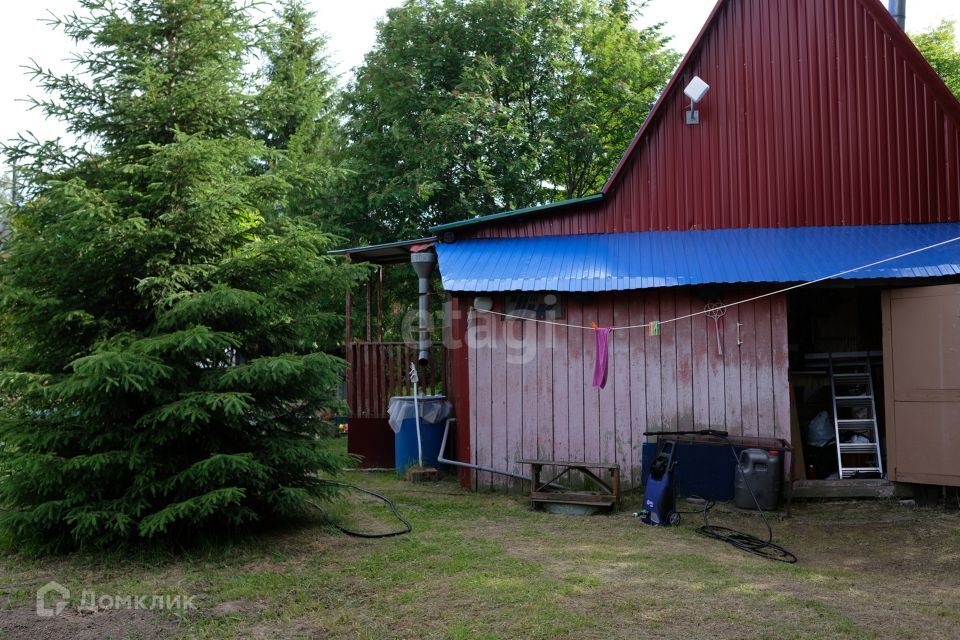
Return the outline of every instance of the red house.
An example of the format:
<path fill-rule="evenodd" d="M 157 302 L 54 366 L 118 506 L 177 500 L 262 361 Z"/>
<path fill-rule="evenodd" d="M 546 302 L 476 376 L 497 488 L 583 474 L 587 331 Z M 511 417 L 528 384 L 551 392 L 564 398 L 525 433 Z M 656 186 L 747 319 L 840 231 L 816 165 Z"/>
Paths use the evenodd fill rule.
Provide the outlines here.
<path fill-rule="evenodd" d="M 960 486 L 960 252 L 960 122 L 960 105 L 878 0 L 720 0 L 684 60 L 599 195 L 476 218 L 432 228 L 437 244 L 399 243 L 387 251 L 436 250 L 444 289 L 450 294 L 446 372 L 457 415 L 456 452 L 459 460 L 519 474 L 519 459 L 596 460 L 619 464 L 626 485 L 640 484 L 644 432 L 711 428 L 737 435 L 778 437 L 800 448 L 797 436 L 823 410 L 833 433 L 832 460 L 809 461 L 815 475 L 881 476 L 897 481 Z M 603 389 L 592 386 L 597 347 L 593 327 L 610 328 L 608 381 Z M 683 91 L 697 77 L 710 88 L 693 107 Z M 478 471 L 471 479 L 480 486 L 505 484 L 507 477 Z M 364 367 L 354 360 L 354 396 Z"/>

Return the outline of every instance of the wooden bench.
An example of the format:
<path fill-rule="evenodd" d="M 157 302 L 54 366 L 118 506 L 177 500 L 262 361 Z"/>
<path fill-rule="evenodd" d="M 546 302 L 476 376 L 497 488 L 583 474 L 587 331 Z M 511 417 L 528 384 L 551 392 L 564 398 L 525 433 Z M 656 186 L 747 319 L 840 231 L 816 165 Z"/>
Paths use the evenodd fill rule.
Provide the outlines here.
<path fill-rule="evenodd" d="M 619 465 L 593 462 L 545 460 L 539 459 L 519 459 L 518 463 L 531 465 L 531 499 L 534 505 L 545 503 L 562 503 L 588 506 L 609 507 L 618 510 L 621 500 Z M 598 485 L 599 491 L 578 491 L 554 488 L 560 479 L 568 475 L 573 471 L 578 472 Z M 559 467 L 559 472 L 546 482 L 541 479 L 542 471 L 545 466 Z M 598 475 L 597 471 L 606 471 L 610 478 L 609 483 Z"/>

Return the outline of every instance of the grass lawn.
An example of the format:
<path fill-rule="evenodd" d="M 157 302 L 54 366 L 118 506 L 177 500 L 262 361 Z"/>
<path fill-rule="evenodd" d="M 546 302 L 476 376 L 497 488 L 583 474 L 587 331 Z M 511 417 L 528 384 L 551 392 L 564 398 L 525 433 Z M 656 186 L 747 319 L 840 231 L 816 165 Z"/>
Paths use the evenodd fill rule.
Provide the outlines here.
<path fill-rule="evenodd" d="M 349 473 L 346 479 L 393 496 L 414 527 L 412 535 L 380 540 L 353 539 L 318 524 L 206 550 L 166 557 L 157 553 L 85 555 L 33 560 L 15 555 L 0 556 L 0 638 L 370 638 L 544 638 L 957 638 L 960 633 L 960 515 L 954 510 L 913 510 L 893 502 L 809 503 L 795 506 L 793 519 L 774 519 L 776 540 L 796 553 L 801 562 L 791 566 L 753 557 L 695 533 L 699 516 L 687 516 L 681 528 L 649 528 L 625 513 L 584 518 L 533 512 L 523 496 L 464 492 L 452 480 L 433 485 L 410 485 L 383 473 Z M 39 619 L 34 614 L 35 590 L 51 579 L 71 589 L 75 606 L 83 588 L 102 594 L 195 595 L 197 609 L 189 612 L 113 610 L 82 614 L 70 607 L 57 618 Z M 357 496 L 341 514 L 354 526 L 387 530 L 394 527 L 384 506 Z M 722 505 L 715 521 L 760 533 L 758 518 Z"/>

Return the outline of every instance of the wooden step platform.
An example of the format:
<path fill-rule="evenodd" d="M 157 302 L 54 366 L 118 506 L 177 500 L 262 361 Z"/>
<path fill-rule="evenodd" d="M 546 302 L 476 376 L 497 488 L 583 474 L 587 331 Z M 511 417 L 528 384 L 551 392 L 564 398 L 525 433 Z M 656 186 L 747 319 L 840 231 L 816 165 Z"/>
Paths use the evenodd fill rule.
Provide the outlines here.
<path fill-rule="evenodd" d="M 860 479 L 853 478 L 840 480 L 799 480 L 792 483 L 792 498 L 796 499 L 813 498 L 906 498 L 912 497 L 912 492 L 909 487 L 883 479 Z"/>
<path fill-rule="evenodd" d="M 621 501 L 619 465 L 597 462 L 563 461 L 540 459 L 521 459 L 516 462 L 531 465 L 531 499 L 534 506 L 546 504 L 551 505 L 577 505 L 585 507 L 601 507 L 617 510 Z M 555 490 L 555 483 L 573 471 L 579 472 L 585 478 L 590 480 L 598 487 L 598 491 L 587 491 Z M 553 467 L 560 470 L 553 478 L 544 482 L 540 477 L 544 466 Z M 597 472 L 609 474 L 609 479 L 600 477 Z"/>

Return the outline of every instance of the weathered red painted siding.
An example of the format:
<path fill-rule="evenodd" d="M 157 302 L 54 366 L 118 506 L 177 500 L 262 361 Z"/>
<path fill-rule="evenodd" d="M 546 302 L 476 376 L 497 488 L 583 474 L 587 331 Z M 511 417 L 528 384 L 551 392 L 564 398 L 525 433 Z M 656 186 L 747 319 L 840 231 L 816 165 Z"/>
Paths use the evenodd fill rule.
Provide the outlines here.
<path fill-rule="evenodd" d="M 470 363 L 464 341 L 468 328 L 467 301 L 457 297 L 452 297 L 446 310 L 447 322 L 444 338 L 447 349 L 447 359 L 451 384 L 447 394 L 456 409 L 457 426 L 453 435 L 455 459 L 462 461 L 469 460 L 475 448 L 471 428 L 471 374 Z M 465 485 L 469 483 L 472 474 L 461 468 L 458 473 L 461 484 Z"/>
<path fill-rule="evenodd" d="M 662 335 L 654 337 L 641 329 L 612 333 L 610 347 L 610 366 L 607 386 L 602 391 L 591 386 L 596 344 L 593 332 L 474 313 L 466 330 L 466 352 L 469 363 L 469 408 L 457 408 L 468 412 L 472 445 L 469 461 L 517 473 L 526 472 L 515 461 L 525 457 L 617 462 L 629 487 L 639 484 L 641 448 L 646 430 L 704 428 L 724 429 L 735 435 L 762 435 L 789 439 L 789 413 L 787 371 L 786 299 L 781 295 L 731 308 L 720 325 L 723 354 L 719 356 L 714 321 L 702 316 L 663 326 Z M 688 290 L 666 289 L 566 299 L 566 322 L 587 325 L 593 320 L 603 326 L 637 324 L 703 309 L 704 301 Z M 477 476 L 478 486 L 504 486 L 504 478 L 481 472 Z M 727 302 L 747 297 L 750 292 L 729 290 L 724 296 Z M 742 345 L 737 345 L 736 322 L 740 320 Z"/>
<path fill-rule="evenodd" d="M 960 106 L 877 0 L 725 0 L 720 5 L 608 185 L 607 196 L 598 203 L 460 230 L 461 235 L 479 237 L 519 236 L 633 231 L 919 223 L 960 220 Z M 688 103 L 681 90 L 697 74 L 712 86 L 700 108 L 702 124 L 688 127 L 683 119 Z"/>

